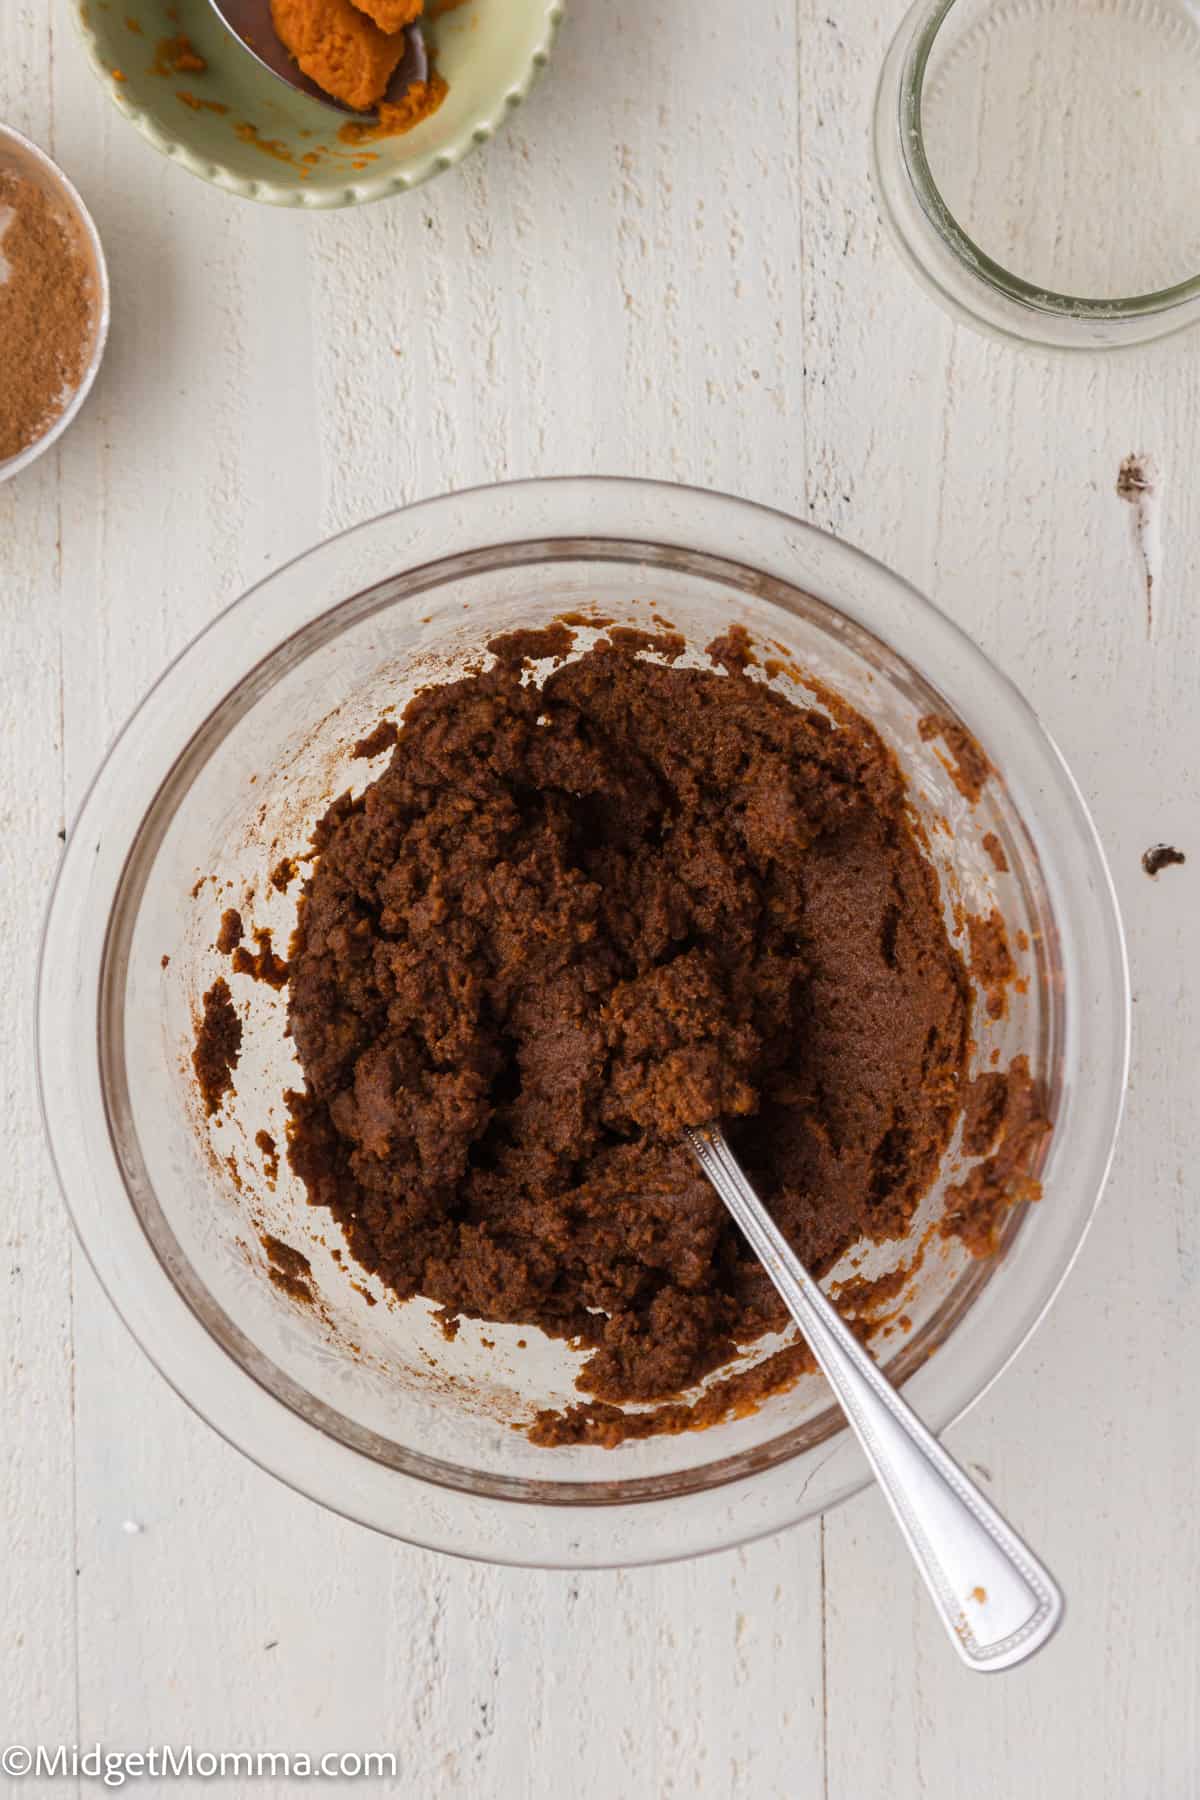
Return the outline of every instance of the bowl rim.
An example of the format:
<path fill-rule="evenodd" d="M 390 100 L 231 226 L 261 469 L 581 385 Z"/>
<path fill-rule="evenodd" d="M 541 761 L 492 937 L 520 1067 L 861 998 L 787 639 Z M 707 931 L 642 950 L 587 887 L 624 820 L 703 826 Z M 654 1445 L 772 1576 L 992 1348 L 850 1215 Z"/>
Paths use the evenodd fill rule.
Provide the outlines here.
<path fill-rule="evenodd" d="M 365 522 L 293 558 L 223 610 L 165 670 L 120 733 L 83 799 L 55 880 L 38 961 L 37 1018 L 39 1099 L 55 1172 L 84 1252 L 125 1323 L 167 1380 L 202 1417 L 261 1466 L 334 1511 L 422 1546 L 499 1562 L 571 1567 L 663 1561 L 752 1541 L 813 1512 L 804 1497 L 814 1474 L 835 1462 L 820 1503 L 830 1507 L 866 1485 L 868 1469 L 843 1429 L 804 1482 L 788 1486 L 799 1457 L 692 1494 L 585 1505 L 531 1503 L 522 1497 L 469 1495 L 380 1464 L 322 1433 L 324 1465 L 312 1468 L 313 1425 L 254 1379 L 193 1313 L 144 1235 L 119 1169 L 100 1197 L 100 1175 L 79 1150 L 79 1096 L 62 1077 L 62 1018 L 81 1021 L 89 1087 L 98 1061 L 99 962 L 77 967 L 82 942 L 70 917 L 101 855 L 96 823 L 104 817 L 105 790 L 125 781 L 124 766 L 138 757 L 134 728 L 155 710 L 170 715 L 189 684 L 188 663 L 213 636 L 235 638 L 237 676 L 224 685 L 218 707 L 262 660 L 306 623 L 329 617 L 355 598 L 352 592 L 316 603 L 282 635 L 254 643 L 254 600 L 299 564 L 329 557 L 374 533 L 398 532 L 403 542 L 419 518 L 449 553 L 557 536 L 528 526 L 548 501 L 570 513 L 573 497 L 664 518 L 673 506 L 702 512 L 719 537 L 735 521 L 756 539 L 770 537 L 776 560 L 802 542 L 831 565 L 825 591 L 814 586 L 811 572 L 792 582 L 878 637 L 880 626 L 827 587 L 856 571 L 886 585 L 890 600 L 920 620 L 1023 729 L 1040 774 L 1053 783 L 1088 861 L 1086 891 L 1107 962 L 1106 1019 L 1113 1041 L 1107 1087 L 1093 1107 L 1096 1129 L 1088 1160 L 1090 1203 L 1021 1328 L 967 1400 L 927 1414 L 936 1432 L 963 1416 L 1012 1362 L 1050 1307 L 1083 1246 L 1111 1164 L 1128 1071 L 1130 1027 L 1129 979 L 1119 908 L 1096 830 L 1062 756 L 1017 689 L 946 615 L 878 561 L 781 511 L 697 488 L 611 477 L 562 477 L 471 489 L 430 499 Z M 650 542 L 644 533 L 605 529 L 581 534 L 590 539 Z M 518 1530 L 498 1528 L 499 1511 L 526 1519 Z M 140 821 L 131 838 L 112 852 L 122 870 Z M 158 779 L 140 815 L 144 820 L 170 769 Z M 760 567 L 768 578 L 788 580 L 770 559 Z M 124 1215 L 114 1220 L 112 1198 L 124 1202 Z M 714 1520 L 713 1495 L 725 1502 Z M 923 1370 L 910 1384 L 919 1395 Z M 98 935 L 107 943 L 109 917 Z"/>
<path fill-rule="evenodd" d="M 86 0 L 73 0 L 69 9 L 91 69 L 114 105 L 152 147 L 202 181 L 242 199 L 292 210 L 329 211 L 375 202 L 409 192 L 463 161 L 475 148 L 490 141 L 511 114 L 528 97 L 549 60 L 558 31 L 565 16 L 568 0 L 542 0 L 544 11 L 542 34 L 523 77 L 468 123 L 452 143 L 436 152 L 427 152 L 411 170 L 366 172 L 343 187 L 313 190 L 264 177 L 245 177 L 215 157 L 199 155 L 157 123 L 147 110 L 135 104 L 103 60 Z"/>
<path fill-rule="evenodd" d="M 106 351 L 111 321 L 111 288 L 106 258 L 98 229 L 89 210 L 75 186 L 55 160 L 29 137 L 6 124 L 0 123 L 0 148 L 6 143 L 15 144 L 23 158 L 34 164 L 46 175 L 76 219 L 88 242 L 92 254 L 98 291 L 96 320 L 92 352 L 87 366 L 68 404 L 47 431 L 13 457 L 0 461 L 0 484 L 12 479 L 33 464 L 61 438 L 77 417 L 93 387 Z"/>

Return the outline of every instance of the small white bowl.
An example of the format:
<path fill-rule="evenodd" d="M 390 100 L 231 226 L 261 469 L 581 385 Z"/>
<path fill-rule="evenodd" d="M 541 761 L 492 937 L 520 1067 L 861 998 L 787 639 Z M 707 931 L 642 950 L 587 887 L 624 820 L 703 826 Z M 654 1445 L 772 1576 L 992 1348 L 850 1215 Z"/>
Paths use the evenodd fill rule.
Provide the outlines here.
<path fill-rule="evenodd" d="M 0 460 L 0 484 L 22 472 L 63 435 L 78 414 L 91 389 L 104 354 L 110 322 L 110 289 L 105 257 L 96 227 L 79 193 L 58 166 L 32 142 L 8 126 L 0 125 L 0 170 L 10 170 L 36 184 L 57 201 L 76 232 L 78 243 L 88 264 L 95 295 L 90 352 L 85 370 L 71 398 L 51 427 L 15 456 Z"/>

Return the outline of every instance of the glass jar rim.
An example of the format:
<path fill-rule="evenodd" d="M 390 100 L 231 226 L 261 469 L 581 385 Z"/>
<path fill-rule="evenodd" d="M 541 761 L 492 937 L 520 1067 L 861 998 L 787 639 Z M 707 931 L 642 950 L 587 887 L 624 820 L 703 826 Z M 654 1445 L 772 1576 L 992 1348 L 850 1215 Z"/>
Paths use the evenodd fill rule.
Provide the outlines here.
<path fill-rule="evenodd" d="M 1118 298 L 1098 298 L 1061 292 L 1027 281 L 989 255 L 964 228 L 949 207 L 934 176 L 926 152 L 922 116 L 925 76 L 939 33 L 960 0 L 919 0 L 908 17 L 916 22 L 900 76 L 898 125 L 901 155 L 914 192 L 928 223 L 966 270 L 1003 297 L 1033 312 L 1082 323 L 1129 320 L 1163 315 L 1200 297 L 1200 273 L 1163 288 Z"/>

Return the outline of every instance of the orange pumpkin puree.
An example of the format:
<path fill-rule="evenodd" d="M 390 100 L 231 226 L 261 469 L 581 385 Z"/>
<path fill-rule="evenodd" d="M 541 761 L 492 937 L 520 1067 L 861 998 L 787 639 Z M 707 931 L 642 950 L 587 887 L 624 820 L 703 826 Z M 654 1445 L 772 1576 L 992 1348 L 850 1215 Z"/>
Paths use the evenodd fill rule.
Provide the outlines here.
<path fill-rule="evenodd" d="M 447 83 L 432 69 L 427 82 L 414 82 L 398 102 L 380 104 L 377 122 L 347 121 L 338 132 L 339 141 L 354 147 L 405 133 L 436 111 L 448 92 Z"/>
<path fill-rule="evenodd" d="M 422 14 L 424 0 L 356 0 L 359 9 L 370 17 L 382 31 L 391 34 L 402 30 Z"/>
<path fill-rule="evenodd" d="M 349 0 L 271 0 L 272 17 L 276 32 L 303 72 L 327 93 L 357 111 L 369 111 L 379 104 L 406 49 L 403 32 L 387 33 Z"/>

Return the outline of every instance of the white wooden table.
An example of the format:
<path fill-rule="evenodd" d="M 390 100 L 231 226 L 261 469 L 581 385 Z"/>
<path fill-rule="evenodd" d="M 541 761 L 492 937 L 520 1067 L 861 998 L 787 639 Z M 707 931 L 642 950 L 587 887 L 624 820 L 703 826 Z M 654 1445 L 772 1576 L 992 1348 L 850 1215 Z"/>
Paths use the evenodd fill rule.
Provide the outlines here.
<path fill-rule="evenodd" d="M 61 4 L 0 3 L 0 114 L 57 155 L 91 202 L 110 255 L 115 309 L 111 350 L 94 398 L 60 450 L 0 493 L 0 651 L 4 700 L 0 801 L 0 1152 L 3 1156 L 0 1735 L 18 1742 L 398 1751 L 403 1794 L 661 1800 L 668 1796 L 1183 1800 L 1200 1792 L 1200 1556 L 1198 960 L 1200 691 L 1200 336 L 1129 354 L 1058 361 L 985 342 L 951 323 L 911 285 L 882 233 L 866 170 L 871 91 L 901 0 L 831 9 L 826 0 L 577 0 L 550 77 L 489 151 L 409 198 L 331 217 L 299 217 L 233 202 L 153 155 L 92 83 Z M 73 1245 L 36 1119 L 31 1046 L 34 959 L 61 832 L 112 735 L 167 660 L 253 578 L 327 534 L 397 504 L 464 484 L 567 471 L 635 472 L 721 487 L 795 511 L 865 547 L 933 594 L 1021 684 L 1063 746 L 1098 817 L 1128 922 L 1136 1003 L 1136 1065 L 1115 1175 L 1079 1266 L 1033 1345 L 951 1440 L 1062 1577 L 1070 1612 L 1060 1640 L 1029 1668 L 984 1681 L 956 1665 L 876 1497 L 746 1551 L 661 1570 L 561 1576 L 467 1566 L 392 1544 L 324 1514 L 239 1458 L 173 1396 L 132 1343 Z M 1151 635 L 1117 470 L 1131 450 L 1155 453 L 1165 474 L 1164 556 Z M 1188 851 L 1189 863 L 1148 881 L 1138 859 L 1160 837 Z M 77 1793 L 69 1780 L 11 1792 Z M 246 1794 L 301 1791 L 267 1779 Z"/>

